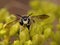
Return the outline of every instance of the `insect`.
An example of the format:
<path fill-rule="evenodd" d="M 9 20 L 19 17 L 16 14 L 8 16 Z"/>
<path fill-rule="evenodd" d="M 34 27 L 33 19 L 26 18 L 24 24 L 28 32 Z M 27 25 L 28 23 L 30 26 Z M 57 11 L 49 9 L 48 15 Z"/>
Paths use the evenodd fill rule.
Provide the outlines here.
<path fill-rule="evenodd" d="M 31 16 L 32 14 L 31 12 L 31 14 L 27 16 L 28 15 L 22 15 L 22 16 L 18 14 L 15 14 L 20 18 L 18 19 L 17 19 L 7 24 L 7 25 L 11 24 L 11 23 L 16 21 L 17 22 L 18 20 L 21 26 L 26 26 L 28 29 L 29 30 L 31 24 L 35 22 L 36 21 L 32 19 L 35 18 L 35 17 L 40 19 L 45 19 L 49 17 L 48 15 L 44 14 L 37 16 Z M 45 18 L 43 18 L 43 17 L 44 17 Z"/>
<path fill-rule="evenodd" d="M 30 17 L 28 16 L 21 16 L 21 20 L 19 21 L 20 25 L 22 25 L 23 27 L 23 25 L 27 27 L 29 30 L 30 24 Z"/>
<path fill-rule="evenodd" d="M 12 23 L 15 24 L 12 22 L 17 22 L 18 21 L 22 27 L 23 26 L 24 26 L 28 28 L 28 30 L 29 30 L 32 23 L 35 23 L 35 20 L 32 19 L 34 18 L 45 19 L 49 17 L 48 15 L 42 14 L 44 15 L 34 16 L 30 16 L 33 14 L 27 15 L 29 16 L 25 15 L 22 15 L 22 16 L 18 14 L 15 14 L 20 18 L 18 19 L 17 19 L 7 24 L 5 27 L 10 27 L 7 25 L 10 25 L 11 27 Z M 19 35 L 21 30 L 19 30 L 18 32 L 17 30 L 18 38 L 19 40 Z M 43 17 L 44 17 L 45 18 L 43 18 Z"/>
<path fill-rule="evenodd" d="M 21 17 L 20 22 L 19 20 L 20 25 L 22 25 L 23 27 L 23 25 L 27 27 L 29 29 L 31 24 L 35 22 L 36 21 L 32 19 L 35 18 L 36 17 L 36 18 L 45 19 L 49 17 L 48 15 L 44 14 L 38 16 L 32 16 L 31 17 L 32 13 L 31 14 L 27 16 L 28 15 L 21 16 L 17 14 L 17 16 Z M 43 18 L 43 17 L 44 17 L 45 18 Z"/>
<path fill-rule="evenodd" d="M 31 13 L 28 17 L 27 15 L 22 15 L 22 16 L 18 14 L 16 14 L 19 18 L 20 16 L 19 24 L 20 22 L 20 25 L 24 26 L 23 25 L 27 27 L 29 30 L 29 28 L 31 24 L 31 18 L 30 17 Z"/>

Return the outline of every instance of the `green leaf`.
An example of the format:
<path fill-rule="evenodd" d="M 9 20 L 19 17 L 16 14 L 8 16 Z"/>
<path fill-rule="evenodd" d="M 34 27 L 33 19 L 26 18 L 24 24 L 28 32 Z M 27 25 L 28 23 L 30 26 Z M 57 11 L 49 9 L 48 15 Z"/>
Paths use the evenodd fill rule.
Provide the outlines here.
<path fill-rule="evenodd" d="M 57 43 L 52 41 L 50 44 L 51 45 L 59 45 Z"/>
<path fill-rule="evenodd" d="M 40 45 L 44 43 L 44 35 L 41 35 L 37 34 L 33 36 L 32 40 L 32 44 L 35 45 Z"/>
<path fill-rule="evenodd" d="M 60 31 L 56 31 L 56 32 L 53 39 L 55 40 L 53 41 L 56 41 L 59 45 L 60 43 Z"/>
<path fill-rule="evenodd" d="M 25 42 L 24 45 L 32 45 L 32 41 L 30 40 L 29 40 Z"/>
<path fill-rule="evenodd" d="M 52 29 L 48 27 L 44 30 L 44 35 L 47 40 L 49 37 L 51 37 L 52 33 Z"/>
<path fill-rule="evenodd" d="M 0 11 L 0 22 L 4 22 L 7 15 L 9 15 L 9 13 L 6 8 L 2 8 Z"/>
<path fill-rule="evenodd" d="M 20 37 L 19 35 L 20 39 L 20 45 L 22 45 L 27 41 L 30 39 L 29 34 L 29 33 L 28 29 L 24 28 L 26 29 L 20 32 Z"/>
<path fill-rule="evenodd" d="M 30 36 L 32 37 L 37 34 L 41 34 L 43 30 L 43 29 L 40 25 L 40 23 L 33 23 L 30 28 Z"/>
<path fill-rule="evenodd" d="M 13 44 L 14 45 L 20 45 L 20 41 L 19 40 L 15 40 Z"/>
<path fill-rule="evenodd" d="M 20 24 L 17 22 L 16 24 L 12 25 L 10 29 L 9 36 L 12 36 L 16 34 L 20 28 Z"/>
<path fill-rule="evenodd" d="M 3 27 L 3 23 L 0 23 L 0 29 L 4 28 Z"/>

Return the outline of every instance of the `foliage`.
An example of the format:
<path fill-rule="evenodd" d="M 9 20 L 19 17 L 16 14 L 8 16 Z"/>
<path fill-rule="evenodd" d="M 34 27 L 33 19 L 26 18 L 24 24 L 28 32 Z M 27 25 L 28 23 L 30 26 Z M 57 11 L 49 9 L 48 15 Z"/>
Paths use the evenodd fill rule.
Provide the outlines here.
<path fill-rule="evenodd" d="M 18 21 L 13 21 L 17 19 L 17 18 L 14 14 L 10 14 L 6 8 L 2 8 L 0 11 L 0 38 L 1 42 L 0 40 L 0 45 L 45 45 L 43 44 L 47 41 L 47 43 L 49 43 L 51 45 L 60 45 L 60 34 L 59 36 L 60 32 L 60 6 L 57 5 L 51 2 L 36 0 L 32 0 L 30 1 L 30 5 L 31 9 L 26 13 L 29 15 L 32 13 L 31 18 L 31 20 L 35 20 L 33 21 L 35 22 L 31 23 L 30 28 L 28 31 L 27 27 L 21 26 Z M 44 14 L 50 17 L 43 19 L 44 17 L 44 15 L 42 19 L 38 17 L 41 16 Z M 54 26 L 53 24 L 54 24 L 55 19 L 58 19 L 58 24 Z M 12 40 L 14 41 L 11 41 L 9 40 L 13 37 L 16 38 Z M 52 41 L 48 41 L 50 38 L 51 40 Z M 55 26 L 56 32 L 54 29 Z M 19 31 L 19 35 L 18 33 Z"/>

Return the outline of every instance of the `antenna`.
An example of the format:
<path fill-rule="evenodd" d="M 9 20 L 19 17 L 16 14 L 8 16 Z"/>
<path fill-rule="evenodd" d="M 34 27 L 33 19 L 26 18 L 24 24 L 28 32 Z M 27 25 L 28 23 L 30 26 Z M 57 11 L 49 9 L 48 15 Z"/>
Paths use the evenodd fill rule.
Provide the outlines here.
<path fill-rule="evenodd" d="M 28 17 L 32 15 L 34 13 L 32 13 L 28 15 Z"/>
<path fill-rule="evenodd" d="M 17 16 L 22 17 L 21 15 L 17 14 L 16 13 Z"/>

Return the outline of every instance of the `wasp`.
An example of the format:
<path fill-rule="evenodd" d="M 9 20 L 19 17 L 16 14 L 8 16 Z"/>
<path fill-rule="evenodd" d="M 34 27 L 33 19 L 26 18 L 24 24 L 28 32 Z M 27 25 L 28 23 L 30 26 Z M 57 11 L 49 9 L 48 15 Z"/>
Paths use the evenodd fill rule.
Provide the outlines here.
<path fill-rule="evenodd" d="M 30 17 L 25 15 L 26 16 L 21 16 L 21 18 L 19 22 L 21 26 L 22 25 L 23 27 L 23 25 L 27 27 L 29 30 L 31 19 L 30 21 Z"/>
<path fill-rule="evenodd" d="M 17 23 L 16 22 L 18 21 L 20 25 L 24 27 L 24 26 L 27 27 L 28 30 L 30 30 L 30 26 L 34 23 L 35 23 L 35 20 L 33 18 L 45 19 L 49 17 L 48 15 L 44 14 L 37 16 L 30 16 L 33 14 L 27 15 L 21 15 L 17 14 L 15 15 L 19 17 L 19 19 L 17 19 L 7 24 L 5 27 L 10 27 L 7 25 L 12 25 L 12 23 L 15 24 L 13 22 Z M 17 34 L 19 35 L 20 34 L 21 28 L 18 32 L 17 30 Z M 19 38 L 19 37 L 18 35 L 18 40 Z M 39 20 L 39 22 L 40 22 L 40 21 Z"/>
<path fill-rule="evenodd" d="M 29 29 L 31 24 L 36 22 L 35 21 L 35 20 L 32 19 L 34 18 L 45 19 L 49 17 L 48 15 L 44 14 L 36 16 L 31 16 L 32 14 L 32 13 L 29 15 L 21 15 L 17 14 L 15 15 L 19 17 L 19 19 L 17 19 L 7 24 L 8 25 L 15 21 L 17 22 L 18 21 L 22 27 L 23 25 L 27 27 L 29 31 Z"/>
<path fill-rule="evenodd" d="M 31 16 L 32 14 L 31 12 L 31 14 L 27 16 L 27 15 L 20 16 L 18 13 L 17 16 L 21 17 L 19 21 L 20 25 L 22 25 L 23 27 L 23 25 L 27 27 L 29 31 L 29 29 L 31 24 L 36 22 L 35 21 L 34 19 L 33 21 L 33 18 L 37 17 L 35 18 L 45 19 L 49 17 L 48 15 L 44 14 L 37 16 Z"/>

